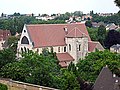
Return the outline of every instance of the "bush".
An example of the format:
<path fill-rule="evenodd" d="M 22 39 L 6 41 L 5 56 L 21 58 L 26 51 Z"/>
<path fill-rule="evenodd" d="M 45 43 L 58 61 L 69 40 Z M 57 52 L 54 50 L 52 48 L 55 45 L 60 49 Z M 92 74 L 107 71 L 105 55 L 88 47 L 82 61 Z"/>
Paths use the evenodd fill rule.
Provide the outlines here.
<path fill-rule="evenodd" d="M 8 90 L 8 89 L 7 85 L 1 84 L 0 82 L 0 90 Z"/>

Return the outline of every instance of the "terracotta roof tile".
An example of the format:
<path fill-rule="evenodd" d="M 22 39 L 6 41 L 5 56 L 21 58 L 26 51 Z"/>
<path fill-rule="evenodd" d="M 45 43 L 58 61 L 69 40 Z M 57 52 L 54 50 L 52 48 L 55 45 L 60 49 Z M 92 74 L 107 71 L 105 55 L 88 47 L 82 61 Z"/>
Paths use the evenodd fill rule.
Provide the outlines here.
<path fill-rule="evenodd" d="M 74 60 L 72 56 L 70 54 L 66 53 L 57 53 L 56 55 L 59 61 L 60 62 L 64 62 L 73 61 Z"/>
<path fill-rule="evenodd" d="M 77 28 L 83 33 L 85 33 L 88 37 L 89 41 L 91 41 L 91 40 L 87 31 L 85 24 L 82 24 L 79 23 L 75 24 L 39 24 L 31 25 L 27 25 L 27 29 L 30 35 L 31 40 L 34 42 L 34 47 L 40 47 L 55 46 L 61 46 L 66 44 L 65 41 L 66 32 L 65 32 L 64 28 L 66 27 L 68 31 L 68 33 L 74 28 L 76 27 Z M 79 33 L 80 35 L 77 34 L 77 36 L 81 36 L 81 33 Z"/>
<path fill-rule="evenodd" d="M 88 44 L 88 51 L 92 52 L 95 48 L 98 43 L 99 42 L 89 41 Z"/>
<path fill-rule="evenodd" d="M 77 28 L 75 27 L 74 29 L 69 32 L 66 36 L 67 37 L 79 37 L 88 36 L 86 34 L 81 31 Z"/>

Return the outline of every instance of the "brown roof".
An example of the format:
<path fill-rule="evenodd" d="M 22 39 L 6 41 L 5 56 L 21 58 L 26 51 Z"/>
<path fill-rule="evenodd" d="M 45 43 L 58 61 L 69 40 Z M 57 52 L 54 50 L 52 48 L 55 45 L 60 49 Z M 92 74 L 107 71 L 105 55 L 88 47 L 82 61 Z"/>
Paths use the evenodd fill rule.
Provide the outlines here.
<path fill-rule="evenodd" d="M 56 55 L 59 61 L 60 62 L 64 62 L 73 61 L 74 60 L 72 56 L 68 53 L 57 53 Z"/>
<path fill-rule="evenodd" d="M 120 86 L 119 88 L 120 83 L 119 82 L 120 78 L 119 78 L 115 76 L 114 78 L 112 72 L 110 71 L 108 67 L 103 67 L 103 68 L 100 73 L 94 85 L 93 90 L 120 90 Z M 117 80 L 117 81 L 116 82 L 116 80 Z"/>
<path fill-rule="evenodd" d="M 86 34 L 82 32 L 77 28 L 75 27 L 76 28 L 72 28 L 74 29 L 70 31 L 66 36 L 67 37 L 75 37 L 73 38 L 80 37 L 87 36 Z M 88 36 L 88 37 L 89 37 L 90 36 Z"/>
<path fill-rule="evenodd" d="M 6 40 L 10 35 L 11 37 L 11 34 L 9 30 L 1 30 L 0 28 L 0 42 L 2 40 Z"/>
<path fill-rule="evenodd" d="M 98 43 L 99 42 L 89 41 L 88 44 L 88 51 L 92 52 L 95 48 Z"/>
<path fill-rule="evenodd" d="M 64 29 L 66 27 L 68 31 L 68 35 L 71 30 L 73 31 L 71 32 L 75 32 L 72 30 L 76 30 L 76 29 L 73 28 L 77 27 L 75 28 L 79 28 L 77 29 L 77 31 L 79 34 L 75 34 L 78 36 L 81 36 L 81 33 L 83 33 L 88 36 L 89 41 L 91 41 L 91 40 L 87 31 L 85 24 L 75 23 L 77 24 L 73 23 L 75 24 L 41 24 L 31 25 L 27 25 L 27 29 L 31 39 L 34 44 L 34 47 L 41 47 L 56 46 L 61 46 L 66 44 L 65 41 L 66 33 Z M 78 32 L 78 29 L 80 30 L 80 32 Z"/>

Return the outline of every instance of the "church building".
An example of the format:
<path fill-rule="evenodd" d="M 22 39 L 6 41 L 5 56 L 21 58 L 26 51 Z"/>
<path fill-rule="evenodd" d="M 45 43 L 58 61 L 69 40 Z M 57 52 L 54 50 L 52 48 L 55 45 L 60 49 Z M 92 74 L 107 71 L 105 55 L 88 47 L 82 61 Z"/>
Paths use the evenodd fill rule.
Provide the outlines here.
<path fill-rule="evenodd" d="M 35 52 L 38 52 L 38 54 L 42 53 L 43 49 L 48 49 L 50 52 L 51 48 L 53 48 L 53 52 L 56 52 L 56 55 L 59 61 L 59 65 L 62 67 L 66 67 L 68 66 L 70 62 L 74 62 L 75 64 L 77 63 L 79 59 L 83 59 L 88 53 L 96 51 L 94 50 L 96 49 L 100 50 L 104 50 L 104 49 L 100 43 L 98 42 L 91 41 L 91 39 L 86 28 L 85 24 L 81 23 L 74 23 L 72 24 L 38 24 L 24 25 L 24 27 L 19 41 L 18 42 L 18 52 L 28 52 L 26 51 L 31 50 Z"/>

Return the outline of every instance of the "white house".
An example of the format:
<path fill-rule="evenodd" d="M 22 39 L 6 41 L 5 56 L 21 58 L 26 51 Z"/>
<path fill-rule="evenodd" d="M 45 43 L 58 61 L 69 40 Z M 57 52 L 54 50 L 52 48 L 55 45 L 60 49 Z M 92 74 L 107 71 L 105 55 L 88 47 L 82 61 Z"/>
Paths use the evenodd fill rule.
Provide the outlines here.
<path fill-rule="evenodd" d="M 29 50 L 33 50 L 34 52 L 38 52 L 40 54 L 44 48 L 46 48 L 50 51 L 52 46 L 54 52 L 56 52 L 57 57 L 59 61 L 59 64 L 63 67 L 67 67 L 72 60 L 75 64 L 76 64 L 81 57 L 81 59 L 83 58 L 90 52 L 91 52 L 95 51 L 96 47 L 98 50 L 104 50 L 100 43 L 99 42 L 95 42 L 91 41 L 91 40 L 87 31 L 85 24 L 81 23 L 76 23 L 72 24 L 42 24 L 24 25 L 24 26 L 20 39 L 18 43 L 18 52 L 21 52 Z"/>

